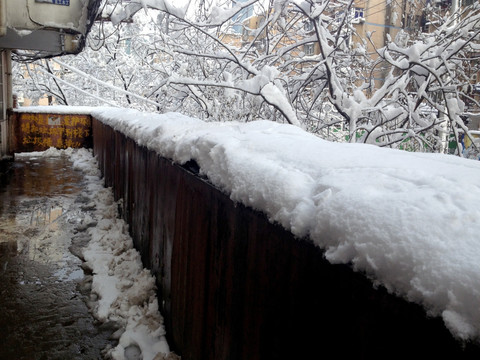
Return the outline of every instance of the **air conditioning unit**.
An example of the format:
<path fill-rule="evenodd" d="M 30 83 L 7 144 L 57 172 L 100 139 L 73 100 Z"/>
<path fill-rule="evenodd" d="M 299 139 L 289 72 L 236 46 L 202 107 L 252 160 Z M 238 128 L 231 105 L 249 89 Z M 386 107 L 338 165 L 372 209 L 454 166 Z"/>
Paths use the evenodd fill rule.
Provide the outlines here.
<path fill-rule="evenodd" d="M 0 0 L 0 49 L 32 50 L 44 52 L 48 55 L 52 55 L 72 53 L 78 53 L 83 48 L 85 37 L 94 21 L 100 4 L 100 0 L 23 0 L 21 6 L 18 0 Z"/>

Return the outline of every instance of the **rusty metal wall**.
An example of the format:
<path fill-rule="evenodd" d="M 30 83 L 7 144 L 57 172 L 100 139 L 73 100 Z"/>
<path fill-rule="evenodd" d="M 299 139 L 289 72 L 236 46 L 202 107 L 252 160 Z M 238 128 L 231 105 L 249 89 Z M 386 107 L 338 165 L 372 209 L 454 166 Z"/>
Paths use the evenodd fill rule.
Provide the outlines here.
<path fill-rule="evenodd" d="M 234 202 L 194 173 L 195 165 L 181 168 L 93 119 L 94 152 L 98 157 L 107 186 L 113 186 L 116 198 L 124 198 L 120 212 L 129 224 L 135 245 L 141 252 L 144 263 L 156 275 L 161 310 L 165 318 L 168 339 L 172 348 L 186 360 L 330 359 L 335 358 L 380 359 L 433 358 L 437 357 L 461 359 L 478 358 L 480 353 L 478 345 L 461 344 L 454 340 L 438 318 L 427 319 L 422 308 L 390 294 L 383 288 L 375 289 L 367 278 L 344 265 L 331 265 L 324 259 L 322 251 L 307 240 L 299 240 L 279 226 L 269 223 L 264 215 Z"/>
<path fill-rule="evenodd" d="M 10 153 L 20 152 L 43 151 L 51 147 L 62 149 L 69 148 L 92 147 L 91 119 L 91 115 L 82 115 L 35 113 L 10 112 L 9 118 L 11 131 L 9 135 Z"/>

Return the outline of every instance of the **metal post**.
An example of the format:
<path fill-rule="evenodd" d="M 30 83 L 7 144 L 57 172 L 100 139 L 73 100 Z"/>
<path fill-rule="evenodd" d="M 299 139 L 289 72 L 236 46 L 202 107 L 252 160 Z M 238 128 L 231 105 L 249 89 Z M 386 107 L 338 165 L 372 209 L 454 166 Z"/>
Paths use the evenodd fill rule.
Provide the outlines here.
<path fill-rule="evenodd" d="M 9 154 L 10 147 L 9 124 L 7 110 L 13 108 L 12 83 L 12 72 L 11 51 L 7 50 L 1 52 L 1 84 L 1 96 L 0 103 L 1 101 L 0 118 L 0 159 L 6 158 Z"/>

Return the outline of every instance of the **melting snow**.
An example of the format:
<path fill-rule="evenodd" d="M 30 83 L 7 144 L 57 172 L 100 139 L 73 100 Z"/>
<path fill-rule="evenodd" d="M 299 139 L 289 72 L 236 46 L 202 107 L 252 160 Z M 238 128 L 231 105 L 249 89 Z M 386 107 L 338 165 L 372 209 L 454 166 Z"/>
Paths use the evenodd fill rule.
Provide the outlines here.
<path fill-rule="evenodd" d="M 91 239 L 83 254 L 88 266 L 93 272 L 92 292 L 95 298 L 94 314 L 101 321 L 112 321 L 120 325 L 118 346 L 110 350 L 109 354 L 115 360 L 131 360 L 140 353 L 143 360 L 162 359 L 162 355 L 168 355 L 170 351 L 164 335 L 163 319 L 159 312 L 155 289 L 155 280 L 148 270 L 143 268 L 140 255 L 133 247 L 133 242 L 128 233 L 128 228 L 124 221 L 118 218 L 117 210 L 118 204 L 114 201 L 111 189 L 104 189 L 96 161 L 88 150 L 84 149 L 73 151 L 68 149 L 75 168 L 84 171 L 89 182 L 87 190 L 83 195 L 91 199 L 91 205 L 95 205 L 94 217 L 92 221 L 98 224 L 88 229 Z"/>
<path fill-rule="evenodd" d="M 327 259 L 333 263 L 350 263 L 355 270 L 364 272 L 376 283 L 401 296 L 423 305 L 430 314 L 442 316 L 446 325 L 456 337 L 463 339 L 479 338 L 480 332 L 480 215 L 480 162 L 439 154 L 410 153 L 361 144 L 343 144 L 326 142 L 294 126 L 265 121 L 246 123 L 207 123 L 178 114 L 147 114 L 125 109 L 97 108 L 92 112 L 95 117 L 163 156 L 182 164 L 193 158 L 199 165 L 201 173 L 236 201 L 266 213 L 271 221 L 279 223 L 299 237 L 308 237 L 326 252 Z"/>
<path fill-rule="evenodd" d="M 478 340 L 480 336 L 480 213 L 480 162 L 439 154 L 410 153 L 361 144 L 343 144 L 326 142 L 294 126 L 265 121 L 246 123 L 208 123 L 178 114 L 147 114 L 128 109 L 96 108 L 91 110 L 93 116 L 161 155 L 181 164 L 193 159 L 199 164 L 201 173 L 236 201 L 264 212 L 272 222 L 277 222 L 299 237 L 308 237 L 324 251 L 329 262 L 351 264 L 355 270 L 365 272 L 374 282 L 411 301 L 422 304 L 429 314 L 442 316 L 445 324 L 456 338 Z M 91 185 L 100 213 L 111 214 L 92 231 L 93 240 L 86 254 L 99 277 L 94 287 L 101 293 L 106 288 L 139 293 L 128 280 L 120 279 L 122 273 L 142 278 L 147 287 L 143 292 L 148 297 L 154 284 L 143 270 L 135 270 L 124 262 L 128 261 L 139 264 L 139 258 L 131 248 L 131 242 L 124 234 L 125 224 L 114 216 L 115 205 L 110 193 L 97 180 Z M 134 300 L 118 299 L 114 290 L 111 297 L 104 297 L 99 305 L 100 316 L 123 318 L 126 325 L 125 340 L 118 345 L 123 348 L 136 339 L 144 329 L 131 325 L 140 310 L 148 315 L 157 310 L 151 301 L 142 307 Z M 161 327 L 152 334 L 162 352 L 168 350 Z M 123 254 L 114 260 L 107 255 L 119 248 Z"/>

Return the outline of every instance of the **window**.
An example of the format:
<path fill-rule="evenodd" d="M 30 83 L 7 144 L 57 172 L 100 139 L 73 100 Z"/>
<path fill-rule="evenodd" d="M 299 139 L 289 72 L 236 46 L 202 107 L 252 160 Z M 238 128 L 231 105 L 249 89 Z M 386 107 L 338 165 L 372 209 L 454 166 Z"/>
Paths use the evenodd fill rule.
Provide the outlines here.
<path fill-rule="evenodd" d="M 430 25 L 425 14 L 424 13 L 421 17 L 420 21 L 420 25 L 422 32 L 429 32 L 429 25 Z"/>
<path fill-rule="evenodd" d="M 312 55 L 314 54 L 314 50 L 315 48 L 314 43 L 308 43 L 310 44 L 305 44 L 304 47 L 304 51 L 305 55 Z"/>
<path fill-rule="evenodd" d="M 362 8 L 355 8 L 354 12 L 355 10 L 354 17 L 355 19 L 364 18 L 364 9 Z"/>
<path fill-rule="evenodd" d="M 314 28 L 314 24 L 313 20 L 309 19 L 309 20 L 305 22 L 304 26 L 304 30 L 307 32 L 309 32 L 313 30 Z"/>
<path fill-rule="evenodd" d="M 364 16 L 364 8 L 359 8 L 357 7 L 352 10 L 353 14 L 353 18 L 352 23 L 357 24 L 362 23 L 365 21 Z"/>
<path fill-rule="evenodd" d="M 406 17 L 406 28 L 408 29 L 412 29 L 414 26 L 414 15 L 410 14 L 409 13 Z"/>
<path fill-rule="evenodd" d="M 335 15 L 334 20 L 337 24 L 338 23 L 342 22 L 345 15 L 345 11 L 338 11 Z"/>
<path fill-rule="evenodd" d="M 265 38 L 261 38 L 263 39 L 256 40 L 254 43 L 255 46 L 257 50 L 264 51 L 266 49 L 267 43 Z"/>
<path fill-rule="evenodd" d="M 128 38 L 124 40 L 123 39 L 121 44 L 126 54 L 131 54 L 131 39 L 128 39 Z"/>
<path fill-rule="evenodd" d="M 443 10 L 450 8 L 452 4 L 452 0 L 436 0 L 435 3 Z"/>
<path fill-rule="evenodd" d="M 408 14 L 406 20 L 406 28 L 409 30 L 424 29 L 426 26 L 426 20 L 424 21 L 422 20 L 422 16 L 418 15 Z"/>

